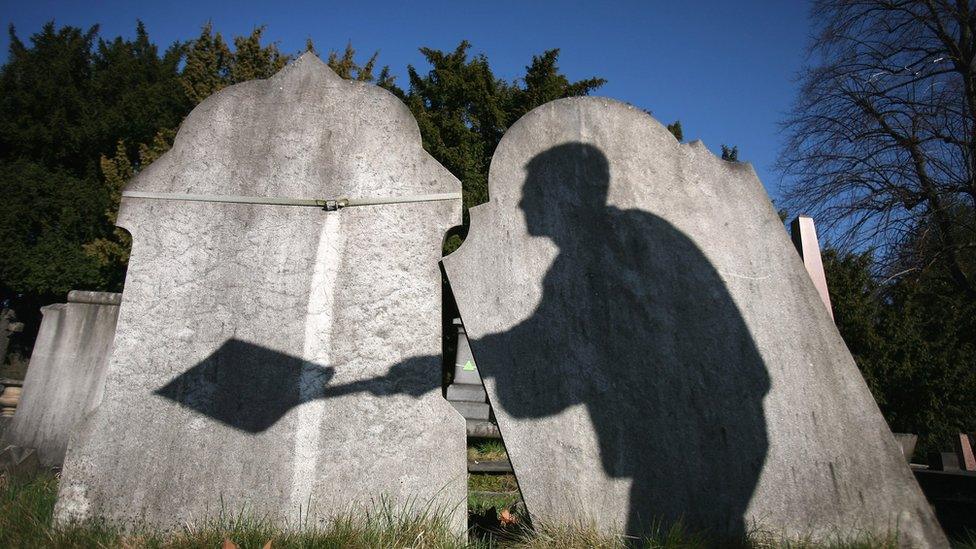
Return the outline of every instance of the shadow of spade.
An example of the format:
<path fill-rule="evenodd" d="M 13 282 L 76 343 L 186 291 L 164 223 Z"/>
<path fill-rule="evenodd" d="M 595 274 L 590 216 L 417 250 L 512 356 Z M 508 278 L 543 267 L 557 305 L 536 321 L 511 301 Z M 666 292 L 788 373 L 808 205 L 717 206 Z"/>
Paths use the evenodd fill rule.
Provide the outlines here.
<path fill-rule="evenodd" d="M 413 357 L 393 366 L 386 375 L 331 387 L 327 386 L 335 374 L 335 368 L 316 364 L 290 355 L 236 339 L 230 339 L 204 360 L 173 379 L 154 393 L 231 427 L 253 434 L 260 433 L 271 427 L 295 406 L 314 400 L 364 392 L 379 396 L 406 394 L 415 398 L 440 387 L 440 358 L 432 356 Z"/>

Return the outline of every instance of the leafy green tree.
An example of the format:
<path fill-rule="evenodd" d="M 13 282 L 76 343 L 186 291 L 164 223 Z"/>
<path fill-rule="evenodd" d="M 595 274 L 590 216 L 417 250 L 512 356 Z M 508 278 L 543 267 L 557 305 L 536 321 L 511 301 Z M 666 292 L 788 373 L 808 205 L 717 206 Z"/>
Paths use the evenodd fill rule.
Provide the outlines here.
<path fill-rule="evenodd" d="M 290 56 L 281 54 L 274 43 L 262 47 L 261 40 L 265 27 L 261 26 L 254 29 L 250 35 L 234 37 L 235 50 L 232 56 L 232 63 L 230 67 L 230 83 L 237 83 L 255 79 L 262 79 L 269 78 L 281 69 L 290 60 Z"/>
<path fill-rule="evenodd" d="M 195 106 L 211 95 L 230 84 L 230 76 L 232 60 L 232 53 L 220 33 L 213 34 L 212 24 L 208 22 L 201 30 L 200 35 L 187 46 L 185 66 L 180 77 L 186 95 Z"/>
<path fill-rule="evenodd" d="M 510 83 L 495 77 L 484 54 L 469 58 L 470 43 L 463 41 L 452 51 L 446 52 L 429 48 L 420 49 L 431 69 L 423 75 L 413 66 L 408 66 L 409 88 L 406 92 L 394 87 L 390 89 L 404 100 L 418 121 L 425 149 L 462 181 L 466 225 L 467 208 L 488 201 L 488 170 L 491 156 L 506 129 L 525 113 L 546 102 L 565 97 L 585 95 L 605 83 L 604 79 L 594 78 L 571 82 L 559 70 L 557 64 L 559 50 L 550 50 L 532 59 L 521 82 Z M 447 242 L 446 251 L 451 251 L 459 246 L 464 230 Z"/>
<path fill-rule="evenodd" d="M 110 290 L 120 288 L 124 269 L 124 254 L 103 244 L 117 236 L 109 213 L 117 207 L 116 189 L 101 180 L 99 156 L 114 151 L 118 142 L 134 144 L 125 154 L 136 157 L 139 143 L 150 142 L 161 127 L 175 127 L 191 107 L 178 78 L 183 46 L 175 44 L 160 55 L 141 23 L 137 24 L 135 40 L 99 40 L 96 27 L 85 30 L 48 23 L 25 44 L 12 28 L 9 58 L 0 70 L 0 182 L 5 200 L 0 213 L 0 290 L 4 298 L 13 297 L 20 316 L 28 323 L 25 340 L 30 340 L 39 320 L 38 307 L 64 298 L 67 291 L 74 288 Z"/>
<path fill-rule="evenodd" d="M 878 268 L 872 252 L 845 253 L 827 247 L 823 257 L 836 324 L 890 426 L 894 431 L 917 433 L 920 437 L 918 454 L 923 461 L 926 452 L 952 449 L 952 437 L 955 433 L 973 430 L 972 418 L 976 416 L 976 367 L 976 343 L 971 335 L 976 332 L 976 308 L 971 301 L 959 299 L 950 291 L 953 283 L 948 273 L 880 280 L 877 275 Z"/>
<path fill-rule="evenodd" d="M 180 64 L 184 56 L 182 44 L 174 44 L 160 55 L 156 46 L 151 43 L 144 25 L 140 21 L 137 25 L 135 41 L 128 41 L 118 37 L 110 41 L 99 40 L 97 51 L 93 58 L 92 100 L 99 102 L 97 120 L 100 134 L 104 136 L 95 160 L 112 150 L 112 146 L 121 138 L 132 144 L 150 142 L 161 128 L 176 128 L 192 105 L 178 77 Z M 127 151 L 131 156 L 137 152 L 134 147 Z"/>

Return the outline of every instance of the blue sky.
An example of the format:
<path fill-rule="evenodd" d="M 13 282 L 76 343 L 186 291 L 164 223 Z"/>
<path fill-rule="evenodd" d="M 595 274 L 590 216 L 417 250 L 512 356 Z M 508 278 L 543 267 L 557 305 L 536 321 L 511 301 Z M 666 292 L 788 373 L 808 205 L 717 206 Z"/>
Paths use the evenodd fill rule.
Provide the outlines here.
<path fill-rule="evenodd" d="M 137 2 L 15 2 L 1 0 L 0 21 L 14 25 L 23 41 L 46 21 L 87 27 L 98 22 L 103 37 L 133 36 L 136 20 L 144 20 L 152 40 L 161 46 L 194 37 L 208 19 L 226 37 L 250 32 L 255 25 L 267 25 L 265 37 L 287 52 L 301 51 L 306 38 L 311 36 L 320 52 L 343 48 L 349 40 L 362 53 L 380 50 L 379 64 L 387 64 L 405 85 L 407 64 L 426 68 L 418 47 L 453 49 L 462 38 L 471 41 L 474 52 L 486 54 L 497 76 L 511 80 L 521 75 L 532 56 L 550 48 L 561 48 L 560 67 L 573 80 L 597 75 L 609 81 L 597 94 L 623 100 L 649 110 L 663 123 L 681 120 L 686 140 L 700 139 L 716 153 L 723 143 L 738 145 L 741 159 L 752 162 L 773 199 L 780 197 L 781 178 L 773 166 L 782 141 L 778 126 L 795 95 L 794 76 L 804 61 L 810 33 L 807 1 L 591 2 L 438 2 L 218 2 L 209 0 Z M 5 32 L 0 47 L 5 61 L 10 40 Z"/>

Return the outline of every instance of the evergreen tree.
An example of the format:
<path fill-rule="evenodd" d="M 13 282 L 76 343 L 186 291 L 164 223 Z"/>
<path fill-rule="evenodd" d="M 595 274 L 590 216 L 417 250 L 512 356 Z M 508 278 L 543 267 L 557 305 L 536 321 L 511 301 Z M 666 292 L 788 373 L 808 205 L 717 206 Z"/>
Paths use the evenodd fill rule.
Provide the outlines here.
<path fill-rule="evenodd" d="M 270 77 L 280 70 L 290 60 L 290 56 L 281 54 L 275 44 L 261 46 L 261 40 L 265 27 L 261 26 L 254 29 L 252 33 L 246 37 L 240 36 L 234 38 L 235 51 L 232 55 L 229 75 L 231 83 L 237 83 L 255 79 L 265 79 Z"/>
<path fill-rule="evenodd" d="M 194 105 L 198 104 L 208 97 L 231 83 L 231 73 L 232 55 L 220 32 L 213 34 L 212 25 L 209 21 L 202 29 L 198 38 L 192 41 L 187 48 L 185 66 L 180 77 L 186 95 Z"/>
<path fill-rule="evenodd" d="M 488 201 L 488 170 L 491 157 L 505 130 L 529 110 L 554 99 L 587 94 L 604 83 L 604 79 L 592 78 L 571 83 L 557 68 L 558 50 L 550 50 L 534 57 L 520 83 L 509 83 L 495 77 L 485 56 L 480 55 L 469 58 L 470 43 L 463 41 L 452 51 L 446 52 L 429 48 L 420 48 L 431 69 L 423 76 L 412 66 L 408 66 L 409 88 L 407 92 L 393 87 L 392 91 L 404 100 L 418 121 L 425 149 L 462 181 L 465 227 L 467 223 L 467 208 Z M 466 229 L 448 239 L 445 249 L 448 253 L 459 246 Z"/>
<path fill-rule="evenodd" d="M 892 430 L 920 435 L 917 453 L 922 458 L 928 451 L 946 451 L 952 449 L 952 438 L 956 433 L 974 430 L 976 381 L 976 342 L 971 334 L 976 333 L 976 303 L 953 295 L 951 275 L 935 271 L 883 280 L 879 280 L 873 252 L 843 253 L 826 248 L 823 257 L 836 324 Z"/>

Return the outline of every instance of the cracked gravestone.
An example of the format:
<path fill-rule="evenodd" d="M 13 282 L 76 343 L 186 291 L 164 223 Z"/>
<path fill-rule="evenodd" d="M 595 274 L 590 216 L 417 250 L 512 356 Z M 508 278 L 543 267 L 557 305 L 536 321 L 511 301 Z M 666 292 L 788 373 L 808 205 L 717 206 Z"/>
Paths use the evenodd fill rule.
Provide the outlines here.
<path fill-rule="evenodd" d="M 342 80 L 317 58 L 307 53 L 271 78 L 228 87 L 198 105 L 182 124 L 172 149 L 137 176 L 125 189 L 117 223 L 131 232 L 133 242 L 114 348 L 101 403 L 86 420 L 69 448 L 55 512 L 59 522 L 89 518 L 162 527 L 203 520 L 222 512 L 245 513 L 296 524 L 300 518 L 309 522 L 385 501 L 402 511 L 444 510 L 454 529 L 464 528 L 465 472 L 464 421 L 441 396 L 440 255 L 444 232 L 460 222 L 460 183 L 422 149 L 418 127 L 406 106 L 381 87 Z M 349 198 L 349 207 L 331 211 L 297 205 Z"/>
<path fill-rule="evenodd" d="M 577 98 L 554 101 L 533 110 L 508 130 L 493 156 L 489 180 L 490 202 L 471 209 L 471 228 L 462 248 L 442 260 L 529 513 L 537 522 L 587 522 L 638 534 L 651 532 L 657 520 L 720 536 L 740 537 L 757 528 L 792 537 L 899 533 L 902 541 L 919 546 L 944 546 L 947 542 L 752 167 L 718 159 L 699 142 L 680 145 L 666 129 L 637 108 L 605 99 Z"/>

